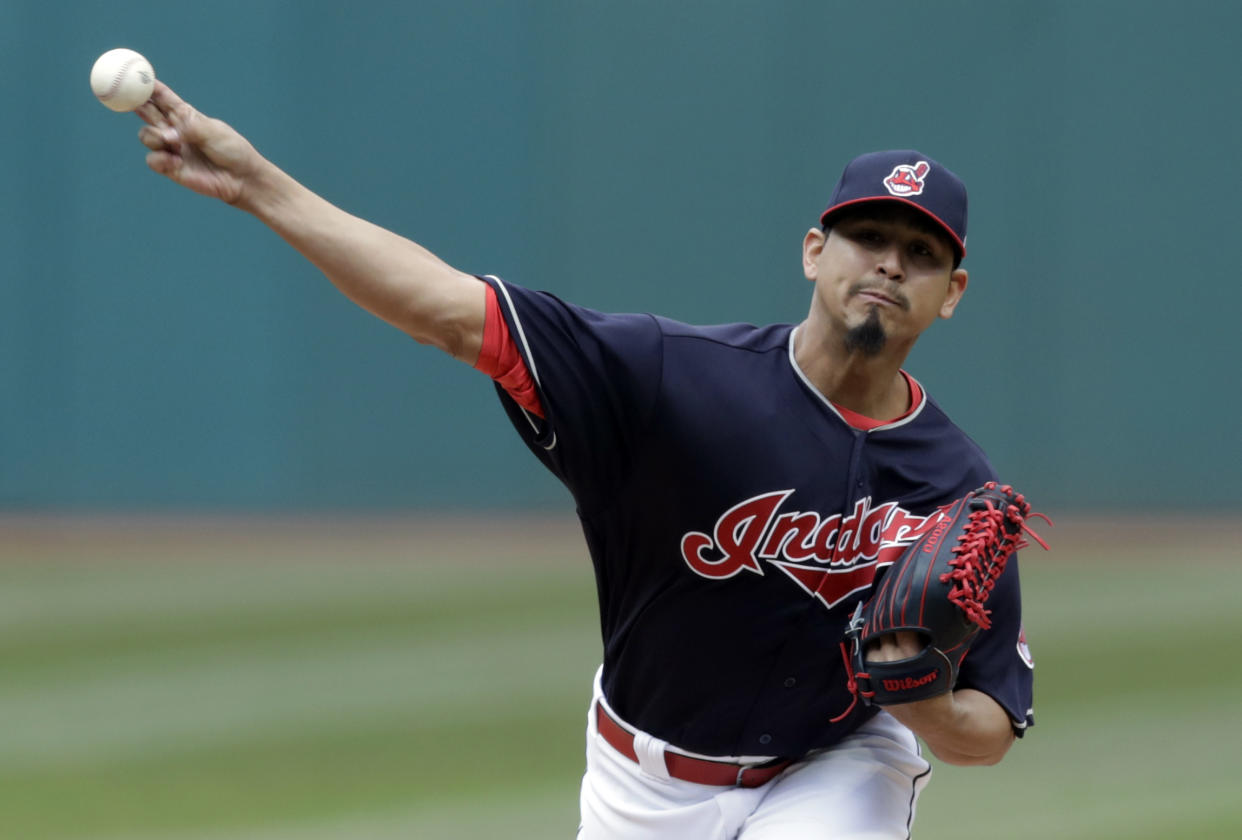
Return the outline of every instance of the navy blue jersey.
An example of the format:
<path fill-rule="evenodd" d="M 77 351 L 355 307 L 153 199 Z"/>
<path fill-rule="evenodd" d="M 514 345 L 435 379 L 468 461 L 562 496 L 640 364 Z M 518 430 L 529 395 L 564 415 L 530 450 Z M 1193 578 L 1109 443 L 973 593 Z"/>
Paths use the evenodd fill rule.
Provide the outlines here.
<path fill-rule="evenodd" d="M 568 488 L 575 500 L 596 575 L 604 653 L 603 688 L 612 708 L 634 726 L 687 750 L 712 755 L 797 755 L 838 741 L 877 711 L 861 704 L 837 723 L 831 723 L 852 704 L 840 647 L 850 614 L 905 546 L 933 524 L 937 510 L 996 476 L 983 453 L 927 396 L 903 419 L 865 432 L 855 428 L 806 380 L 792 358 L 793 325 L 697 327 L 646 314 L 606 314 L 565 303 L 554 296 L 486 278 L 497 291 L 505 319 L 537 385 L 546 418 L 534 417 L 499 390 L 508 415 L 530 449 Z M 987 692 L 1007 710 L 1019 732 L 1030 722 L 1032 676 L 1021 635 L 1017 560 L 1011 561 L 989 601 L 994 626 L 978 637 L 962 665 L 958 684 Z"/>

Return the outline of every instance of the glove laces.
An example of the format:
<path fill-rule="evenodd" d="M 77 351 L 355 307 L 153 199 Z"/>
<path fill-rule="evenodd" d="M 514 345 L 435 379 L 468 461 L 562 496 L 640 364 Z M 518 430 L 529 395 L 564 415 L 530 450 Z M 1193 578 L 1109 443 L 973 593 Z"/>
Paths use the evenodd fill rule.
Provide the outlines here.
<path fill-rule="evenodd" d="M 968 620 L 983 629 L 991 628 L 990 611 L 983 606 L 1004 570 L 1008 560 L 1014 553 L 1030 544 L 1023 535 L 1027 535 L 1047 551 L 1049 545 L 1026 524 L 1027 517 L 1039 517 L 1051 526 L 1051 520 L 1044 514 L 1031 512 L 1029 503 L 1009 485 L 990 482 L 984 485 L 984 490 L 994 490 L 1010 498 L 1010 502 L 999 508 L 991 498 L 980 497 L 980 506 L 969 514 L 969 524 L 952 551 L 955 557 L 950 562 L 952 569 L 939 577 L 941 582 L 953 584 L 947 598 L 962 610 Z"/>

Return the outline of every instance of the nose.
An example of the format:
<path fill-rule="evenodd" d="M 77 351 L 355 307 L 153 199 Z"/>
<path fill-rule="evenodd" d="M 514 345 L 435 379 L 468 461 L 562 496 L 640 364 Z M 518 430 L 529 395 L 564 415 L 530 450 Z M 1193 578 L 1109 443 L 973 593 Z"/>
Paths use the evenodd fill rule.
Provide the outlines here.
<path fill-rule="evenodd" d="M 894 281 L 900 281 L 904 276 L 900 248 L 894 243 L 878 254 L 876 269 L 877 273 Z"/>

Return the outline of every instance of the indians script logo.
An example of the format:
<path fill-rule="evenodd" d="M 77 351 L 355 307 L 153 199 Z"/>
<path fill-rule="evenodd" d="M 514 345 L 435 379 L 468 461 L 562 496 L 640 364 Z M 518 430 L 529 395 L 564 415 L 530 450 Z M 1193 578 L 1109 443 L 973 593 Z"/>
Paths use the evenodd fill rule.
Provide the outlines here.
<path fill-rule="evenodd" d="M 883 180 L 884 187 L 894 196 L 903 197 L 919 195 L 923 192 L 925 185 L 924 179 L 931 168 L 926 161 L 919 161 L 916 165 L 903 164 L 896 166 L 887 178 Z"/>
<path fill-rule="evenodd" d="M 778 511 L 785 500 L 793 493 L 792 489 L 760 494 L 733 506 L 718 519 L 712 533 L 688 532 L 681 538 L 681 556 L 694 572 L 709 579 L 728 579 L 744 571 L 764 575 L 763 561 L 782 570 L 804 590 L 831 609 L 853 594 L 870 587 L 879 569 L 892 564 L 908 545 L 941 522 L 943 509 L 924 517 L 910 514 L 892 501 L 872 508 L 869 496 L 856 502 L 851 513 L 823 516 L 813 511 Z"/>

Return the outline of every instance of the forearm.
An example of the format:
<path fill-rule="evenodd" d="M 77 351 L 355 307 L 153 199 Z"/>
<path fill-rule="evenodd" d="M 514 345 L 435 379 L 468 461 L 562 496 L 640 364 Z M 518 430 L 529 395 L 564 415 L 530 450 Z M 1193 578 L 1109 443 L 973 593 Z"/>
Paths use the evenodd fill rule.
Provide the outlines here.
<path fill-rule="evenodd" d="M 436 346 L 459 359 L 473 365 L 481 346 L 486 290 L 478 280 L 451 267 L 418 244 L 346 212 L 328 202 L 265 160 L 236 205 L 256 216 L 317 267 L 351 300 L 375 315 L 405 331 L 420 342 Z"/>
<path fill-rule="evenodd" d="M 440 348 L 464 362 L 475 363 L 481 346 L 486 302 L 485 286 L 474 278 L 452 268 L 421 246 L 347 213 L 311 192 L 259 154 L 246 139 L 223 121 L 202 115 L 158 79 L 149 101 L 136 110 L 145 124 L 138 136 L 148 151 L 147 164 L 151 169 L 200 194 L 214 197 L 254 214 L 324 272 L 343 293 L 364 308 L 423 342 Z"/>
<path fill-rule="evenodd" d="M 994 765 L 1004 757 L 1015 738 L 1009 716 L 995 700 L 986 694 L 973 689 L 960 689 L 949 693 L 918 702 L 886 706 L 886 710 L 921 738 L 935 756 L 946 763 L 958 765 Z"/>

